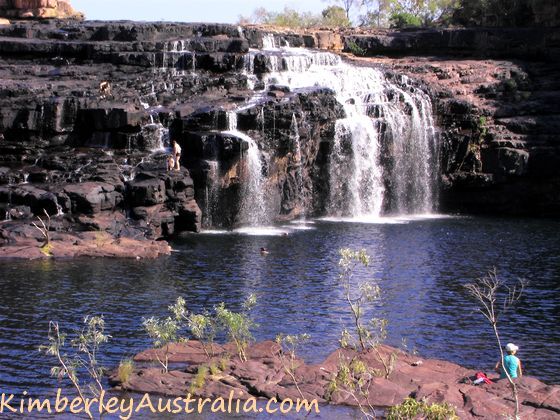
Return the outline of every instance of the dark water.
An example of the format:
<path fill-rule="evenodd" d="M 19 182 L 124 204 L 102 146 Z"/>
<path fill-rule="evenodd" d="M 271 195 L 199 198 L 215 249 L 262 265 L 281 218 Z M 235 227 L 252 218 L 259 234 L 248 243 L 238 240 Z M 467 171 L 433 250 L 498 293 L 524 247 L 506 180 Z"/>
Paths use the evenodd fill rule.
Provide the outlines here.
<path fill-rule="evenodd" d="M 103 314 L 111 337 L 104 362 L 111 366 L 147 347 L 150 343 L 141 326 L 143 316 L 166 314 L 166 307 L 179 296 L 183 296 L 192 310 L 200 310 L 224 301 L 233 308 L 238 308 L 245 294 L 256 292 L 260 300 L 254 312 L 258 327 L 255 333 L 257 339 L 273 338 L 279 333 L 309 333 L 313 339 L 301 350 L 308 361 L 319 361 L 335 348 L 340 331 L 351 321 L 336 283 L 338 251 L 341 247 L 366 248 L 371 256 L 371 269 L 359 273 L 358 277 L 371 276 L 377 279 L 383 291 L 382 301 L 369 313 L 389 318 L 389 343 L 400 346 L 405 339 L 410 350 L 415 349 L 423 356 L 440 358 L 489 371 L 499 357 L 491 330 L 467 296 L 462 286 L 495 266 L 503 279 L 527 278 L 530 285 L 515 311 L 503 317 L 500 326 L 504 342 L 513 341 L 519 346 L 526 373 L 552 383 L 560 383 L 560 368 L 557 354 L 560 338 L 560 222 L 551 220 L 449 218 L 413 221 L 403 224 L 368 224 L 316 222 L 311 230 L 292 231 L 288 236 L 259 237 L 235 234 L 191 235 L 175 243 L 176 254 L 156 261 L 85 260 L 14 263 L 3 261 L 0 266 L 0 388 L 2 392 L 19 393 L 26 390 L 35 395 L 51 395 L 58 384 L 48 373 L 53 361 L 35 350 L 46 341 L 49 320 L 58 320 L 64 330 L 77 327 L 86 314 Z M 264 257 L 257 251 L 264 245 L 271 253 Z"/>

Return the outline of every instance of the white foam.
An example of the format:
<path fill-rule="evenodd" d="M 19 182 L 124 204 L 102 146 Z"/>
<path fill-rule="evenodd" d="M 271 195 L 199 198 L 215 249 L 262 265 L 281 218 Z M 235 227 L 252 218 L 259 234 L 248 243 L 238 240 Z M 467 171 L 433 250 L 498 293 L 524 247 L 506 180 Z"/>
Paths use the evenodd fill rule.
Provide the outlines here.
<path fill-rule="evenodd" d="M 306 219 L 304 220 L 294 220 L 290 221 L 291 224 L 302 225 L 311 225 L 315 224 L 315 221 L 313 220 Z"/>
<path fill-rule="evenodd" d="M 299 231 L 304 231 L 315 230 L 316 228 L 312 226 L 302 225 L 289 225 L 291 226 L 286 226 L 287 229 Z"/>
<path fill-rule="evenodd" d="M 198 234 L 216 235 L 220 235 L 231 234 L 232 232 L 233 231 L 223 230 L 203 230 Z"/>
<path fill-rule="evenodd" d="M 327 217 L 319 219 L 322 221 L 337 223 L 350 223 L 373 224 L 404 224 L 408 221 L 399 218 L 391 217 L 382 217 L 373 215 L 367 216 L 347 217 Z"/>
<path fill-rule="evenodd" d="M 244 227 L 233 230 L 234 233 L 251 236 L 285 236 L 290 233 L 290 229 L 283 229 L 278 227 L 268 226 L 258 226 L 256 227 Z"/>
<path fill-rule="evenodd" d="M 351 223 L 374 224 L 406 224 L 411 222 L 427 220 L 442 219 L 454 218 L 457 216 L 441 214 L 412 214 L 414 215 L 392 216 L 380 216 L 370 215 L 351 217 L 330 217 L 320 218 L 319 220 L 326 222 L 341 223 Z"/>

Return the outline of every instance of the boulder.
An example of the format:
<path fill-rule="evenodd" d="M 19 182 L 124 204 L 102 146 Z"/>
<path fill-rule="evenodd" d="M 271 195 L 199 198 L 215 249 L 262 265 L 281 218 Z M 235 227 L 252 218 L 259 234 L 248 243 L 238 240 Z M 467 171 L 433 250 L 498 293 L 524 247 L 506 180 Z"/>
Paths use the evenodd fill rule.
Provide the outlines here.
<path fill-rule="evenodd" d="M 331 31 L 318 31 L 314 34 L 317 41 L 316 44 L 318 48 L 328 50 L 337 51 L 341 51 L 344 47 L 342 36 L 338 33 Z"/>
<path fill-rule="evenodd" d="M 116 191 L 114 186 L 106 183 L 98 182 L 83 182 L 85 183 L 72 184 L 65 187 L 64 191 L 70 199 L 73 213 L 94 214 L 106 210 L 113 210 L 123 201 L 123 195 Z"/>
<path fill-rule="evenodd" d="M 138 180 L 131 181 L 128 185 L 128 196 L 130 205 L 135 207 L 146 206 L 151 206 L 165 203 L 166 192 L 165 183 L 162 179 L 146 179 L 137 181 Z"/>

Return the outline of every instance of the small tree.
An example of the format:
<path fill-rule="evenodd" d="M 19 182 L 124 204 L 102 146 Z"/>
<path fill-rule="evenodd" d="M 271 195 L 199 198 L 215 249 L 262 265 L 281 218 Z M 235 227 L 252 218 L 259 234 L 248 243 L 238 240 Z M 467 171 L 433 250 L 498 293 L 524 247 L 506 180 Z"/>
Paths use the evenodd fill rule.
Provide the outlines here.
<path fill-rule="evenodd" d="M 396 353 L 392 353 L 388 358 L 384 357 L 379 350 L 379 345 L 386 339 L 388 320 L 383 318 L 372 318 L 365 324 L 363 317 L 363 309 L 366 304 L 371 304 L 379 300 L 381 295 L 381 289 L 375 281 L 371 280 L 354 284 L 353 277 L 354 272 L 358 266 L 369 267 L 369 256 L 365 250 L 355 251 L 348 249 L 340 249 L 341 258 L 339 262 L 339 282 L 343 289 L 345 298 L 349 306 L 353 319 L 355 335 L 346 329 L 342 332 L 340 343 L 343 348 L 352 347 L 363 352 L 372 349 L 378 357 L 384 368 L 384 375 L 387 379 L 394 369 L 394 365 L 396 361 Z"/>
<path fill-rule="evenodd" d="M 177 333 L 179 329 L 179 324 L 177 320 L 170 317 L 163 319 L 153 317 L 143 319 L 143 325 L 149 337 L 153 340 L 153 344 L 156 349 L 164 348 L 164 356 L 162 361 L 157 350 L 155 352 L 156 358 L 163 368 L 165 373 L 168 373 L 169 344 L 177 341 Z"/>
<path fill-rule="evenodd" d="M 37 225 L 34 221 L 32 224 L 41 234 L 43 238 L 43 243 L 40 248 L 42 253 L 48 256 L 51 256 L 51 251 L 50 232 L 51 220 L 50 216 L 44 208 L 43 211 L 46 217 L 46 222 L 38 215 L 37 218 L 41 226 Z"/>
<path fill-rule="evenodd" d="M 339 5 L 338 8 L 339 8 L 343 11 L 345 15 L 347 20 L 350 21 L 350 11 L 354 8 L 358 8 L 362 5 L 362 0 L 323 0 L 326 1 Z"/>
<path fill-rule="evenodd" d="M 345 11 L 342 7 L 336 6 L 330 6 L 322 11 L 323 20 L 323 24 L 330 27 L 348 27 L 352 25 Z"/>
<path fill-rule="evenodd" d="M 495 336 L 500 353 L 500 357 L 502 368 L 504 365 L 504 354 L 501 340 L 498 328 L 498 321 L 501 316 L 513 307 L 515 303 L 519 300 L 527 284 L 526 280 L 519 280 L 515 285 L 510 286 L 500 279 L 499 279 L 495 268 L 485 276 L 476 280 L 475 282 L 465 285 L 466 290 L 477 302 L 479 306 L 478 310 L 488 321 L 491 325 Z M 519 400 L 517 387 L 506 368 L 503 369 L 510 385 L 513 397 L 515 401 L 515 418 L 519 420 Z"/>
<path fill-rule="evenodd" d="M 236 347 L 240 359 L 243 363 L 248 360 L 245 351 L 251 341 L 254 341 L 250 329 L 257 325 L 251 319 L 249 313 L 256 304 L 256 296 L 252 294 L 248 296 L 243 304 L 243 311 L 238 313 L 233 312 L 226 308 L 223 302 L 215 307 L 216 319 L 218 325 L 224 329 L 229 339 L 233 341 Z"/>
<path fill-rule="evenodd" d="M 67 336 L 60 331 L 59 324 L 53 321 L 49 321 L 48 344 L 38 347 L 40 351 L 56 358 L 58 364 L 51 369 L 51 375 L 61 379 L 67 376 L 81 399 L 85 402 L 85 392 L 79 380 L 79 371 L 85 371 L 93 382 L 88 388 L 97 398 L 104 389 L 102 378 L 104 370 L 99 364 L 98 356 L 101 346 L 107 342 L 110 336 L 105 333 L 105 323 L 103 317 L 95 316 L 85 316 L 84 321 L 84 326 L 81 331 L 76 331 L 76 337 L 70 341 L 70 346 L 66 346 Z M 88 417 L 93 418 L 88 411 Z"/>
<path fill-rule="evenodd" d="M 276 337 L 276 343 L 280 345 L 280 351 L 279 356 L 283 369 L 291 378 L 302 400 L 305 398 L 300 388 L 295 375 L 296 370 L 299 366 L 297 362 L 296 352 L 299 345 L 309 340 L 310 334 L 290 335 L 285 336 L 281 334 Z"/>
<path fill-rule="evenodd" d="M 213 345 L 214 340 L 217 330 L 216 320 L 211 317 L 208 313 L 198 314 L 191 313 L 187 318 L 188 327 L 193 335 L 201 344 L 205 353 L 209 359 L 214 356 Z"/>

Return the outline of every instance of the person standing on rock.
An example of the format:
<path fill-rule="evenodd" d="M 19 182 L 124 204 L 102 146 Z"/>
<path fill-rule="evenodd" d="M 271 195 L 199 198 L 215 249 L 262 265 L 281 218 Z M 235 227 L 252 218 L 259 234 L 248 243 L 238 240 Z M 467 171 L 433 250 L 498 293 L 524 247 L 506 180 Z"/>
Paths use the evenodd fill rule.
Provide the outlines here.
<path fill-rule="evenodd" d="M 175 161 L 175 165 L 174 169 L 176 170 L 180 170 L 180 162 L 181 152 L 182 150 L 180 146 L 175 139 L 174 141 L 173 139 L 173 154 Z"/>
<path fill-rule="evenodd" d="M 518 346 L 512 343 L 508 343 L 505 348 L 507 354 L 503 360 L 503 367 L 501 361 L 498 361 L 495 368 L 496 372 L 501 373 L 500 379 L 506 379 L 506 371 L 512 379 L 515 379 L 522 376 L 522 367 L 521 362 L 519 358 L 515 356 L 518 350 Z"/>

